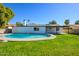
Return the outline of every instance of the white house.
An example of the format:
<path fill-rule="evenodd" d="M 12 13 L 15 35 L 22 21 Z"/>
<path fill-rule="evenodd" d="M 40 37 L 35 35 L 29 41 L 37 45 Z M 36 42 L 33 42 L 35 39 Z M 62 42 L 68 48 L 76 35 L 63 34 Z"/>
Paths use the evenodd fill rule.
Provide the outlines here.
<path fill-rule="evenodd" d="M 63 33 L 63 26 L 55 25 L 42 25 L 33 24 L 29 25 L 22 27 L 13 27 L 12 29 L 12 33 L 38 33 L 43 34 L 47 33 L 56 34 L 58 33 L 59 34 Z"/>

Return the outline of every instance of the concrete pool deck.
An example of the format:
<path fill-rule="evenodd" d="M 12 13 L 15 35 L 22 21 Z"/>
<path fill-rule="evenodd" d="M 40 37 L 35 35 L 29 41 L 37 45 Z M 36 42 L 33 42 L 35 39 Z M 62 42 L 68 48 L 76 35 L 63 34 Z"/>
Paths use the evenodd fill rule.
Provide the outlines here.
<path fill-rule="evenodd" d="M 50 36 L 42 38 L 26 38 L 22 39 L 12 38 L 8 38 L 4 37 L 4 35 L 7 35 L 5 34 L 0 34 L 0 36 L 3 36 L 3 37 L 0 38 L 0 41 L 6 42 L 11 41 L 32 41 L 45 40 L 50 40 L 56 38 L 56 36 L 51 34 L 49 34 Z"/>

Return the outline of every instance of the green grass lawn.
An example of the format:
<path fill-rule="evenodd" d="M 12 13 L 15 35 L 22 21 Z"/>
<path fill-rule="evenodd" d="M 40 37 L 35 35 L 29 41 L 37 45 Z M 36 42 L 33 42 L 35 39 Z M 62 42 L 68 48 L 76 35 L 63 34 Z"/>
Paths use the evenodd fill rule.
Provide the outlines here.
<path fill-rule="evenodd" d="M 79 57 L 79 35 L 67 34 L 63 34 L 65 35 L 56 35 L 57 37 L 55 39 L 42 41 L 35 41 L 31 42 L 33 41 L 29 42 L 0 42 L 0 55 L 3 56 L 1 55 L 8 56 L 65 56 L 63 55 L 69 56 L 73 56 L 71 55 L 77 56 L 78 55 Z"/>

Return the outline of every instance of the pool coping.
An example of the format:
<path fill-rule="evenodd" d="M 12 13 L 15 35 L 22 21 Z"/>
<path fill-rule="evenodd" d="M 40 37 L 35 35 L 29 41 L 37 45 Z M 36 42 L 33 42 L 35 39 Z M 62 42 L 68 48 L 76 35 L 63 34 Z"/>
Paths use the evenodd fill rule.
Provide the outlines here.
<path fill-rule="evenodd" d="M 6 42 L 11 41 L 32 41 L 45 40 L 50 40 L 56 38 L 56 36 L 52 34 L 47 34 L 49 35 L 50 35 L 50 36 L 42 38 L 32 38 L 22 39 L 18 39 L 12 38 L 14 39 L 8 38 L 0 38 L 0 41 Z M 5 34 L 0 34 L 3 35 L 7 35 Z"/>

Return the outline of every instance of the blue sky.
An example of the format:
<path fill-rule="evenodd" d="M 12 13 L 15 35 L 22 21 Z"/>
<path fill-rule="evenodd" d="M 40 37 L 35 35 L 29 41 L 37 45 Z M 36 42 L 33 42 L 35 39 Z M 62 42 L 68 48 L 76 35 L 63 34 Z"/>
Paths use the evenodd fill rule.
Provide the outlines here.
<path fill-rule="evenodd" d="M 30 20 L 30 22 L 35 23 L 42 24 L 46 24 L 50 22 L 48 21 L 55 20 L 56 20 L 58 24 L 63 25 L 64 24 L 64 20 L 67 19 L 69 19 L 71 23 L 71 24 L 75 24 L 73 23 L 77 20 L 79 20 L 79 4 L 75 3 L 67 4 L 69 3 L 4 3 L 4 6 L 9 7 L 14 11 L 15 15 L 15 16 L 10 22 L 11 24 L 15 24 L 17 22 L 23 22 L 24 19 L 28 20 L 29 18 Z"/>

